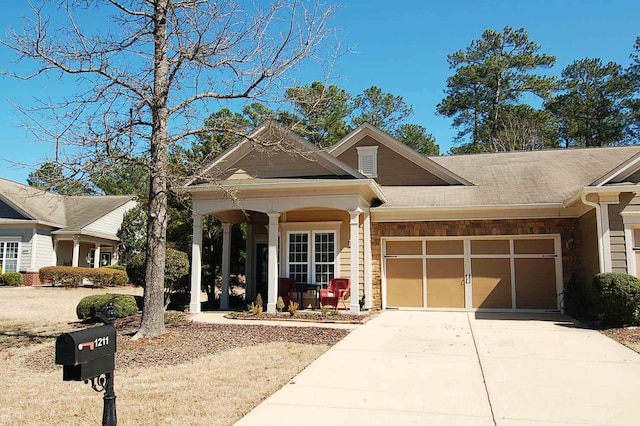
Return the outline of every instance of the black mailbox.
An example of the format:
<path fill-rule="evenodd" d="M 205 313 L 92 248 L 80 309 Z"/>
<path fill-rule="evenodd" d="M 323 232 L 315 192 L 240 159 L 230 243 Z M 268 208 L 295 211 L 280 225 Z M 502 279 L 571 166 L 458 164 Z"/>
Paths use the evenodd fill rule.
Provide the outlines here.
<path fill-rule="evenodd" d="M 105 373 L 112 372 L 115 368 L 116 336 L 116 328 L 110 324 L 78 331 L 60 334 L 56 341 L 55 363 L 63 365 L 63 381 L 70 381 L 74 380 L 79 381 L 89 380 Z"/>

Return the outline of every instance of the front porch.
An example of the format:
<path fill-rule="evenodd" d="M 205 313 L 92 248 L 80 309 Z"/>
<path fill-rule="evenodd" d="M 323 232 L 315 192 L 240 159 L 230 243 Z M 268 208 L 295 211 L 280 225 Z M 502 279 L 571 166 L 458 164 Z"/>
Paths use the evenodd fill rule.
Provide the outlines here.
<path fill-rule="evenodd" d="M 89 267 L 95 268 L 112 265 L 117 262 L 117 241 L 89 236 L 81 235 L 54 235 L 53 241 L 54 249 L 54 264 L 58 266 Z"/>
<path fill-rule="evenodd" d="M 278 295 L 282 293 L 281 278 L 290 278 L 299 284 L 310 284 L 325 289 L 331 278 L 348 278 L 350 282 L 350 296 L 346 302 L 350 313 L 360 313 L 362 301 L 365 309 L 371 309 L 371 247 L 369 206 L 374 197 L 367 181 L 331 181 L 331 185 L 324 185 L 316 180 L 307 180 L 287 189 L 283 181 L 268 188 L 263 182 L 259 191 L 252 187 L 236 185 L 236 200 L 225 197 L 225 191 L 215 187 L 190 188 L 193 200 L 193 228 L 191 290 L 190 312 L 201 312 L 203 220 L 209 215 L 214 216 L 222 223 L 222 245 L 221 268 L 222 286 L 220 309 L 230 308 L 229 295 L 231 267 L 231 228 L 245 223 L 245 301 L 249 305 L 259 293 L 266 304 L 266 312 L 276 312 Z M 302 295 L 302 308 L 315 304 L 315 293 L 309 292 Z"/>

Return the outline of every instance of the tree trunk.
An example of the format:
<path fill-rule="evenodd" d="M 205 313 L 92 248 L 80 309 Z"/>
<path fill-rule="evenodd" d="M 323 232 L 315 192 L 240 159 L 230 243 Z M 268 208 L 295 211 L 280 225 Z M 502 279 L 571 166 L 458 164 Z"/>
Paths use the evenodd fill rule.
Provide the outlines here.
<path fill-rule="evenodd" d="M 155 4 L 154 17 L 154 83 L 152 103 L 151 107 L 153 120 L 150 148 L 151 160 L 151 171 L 147 235 L 146 267 L 143 316 L 140 328 L 134 338 L 157 336 L 166 332 L 164 321 L 164 275 L 166 256 L 167 206 L 167 184 L 168 110 L 167 105 L 168 89 L 167 26 L 167 12 L 169 0 L 157 0 Z"/>

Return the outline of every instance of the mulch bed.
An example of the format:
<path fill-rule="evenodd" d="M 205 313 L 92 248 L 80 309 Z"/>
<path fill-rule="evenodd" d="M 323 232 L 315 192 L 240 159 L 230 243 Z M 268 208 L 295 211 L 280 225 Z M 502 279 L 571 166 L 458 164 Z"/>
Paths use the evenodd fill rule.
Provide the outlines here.
<path fill-rule="evenodd" d="M 117 320 L 116 325 L 118 332 L 116 362 L 118 369 L 137 368 L 149 366 L 165 366 L 181 364 L 196 358 L 239 347 L 249 346 L 272 342 L 287 342 L 320 345 L 334 345 L 349 333 L 349 330 L 314 327 L 290 327 L 255 325 L 236 325 L 208 324 L 187 322 L 185 314 L 168 313 L 165 319 L 167 333 L 156 338 L 148 338 L 132 341 L 131 337 L 139 327 L 140 315 Z M 27 367 L 37 371 L 49 371 L 60 368 L 54 365 L 54 340 L 51 338 L 51 347 L 37 352 L 26 359 Z M 82 329 L 88 325 L 80 325 Z"/>
<path fill-rule="evenodd" d="M 599 330 L 604 334 L 614 340 L 630 348 L 635 351 L 640 353 L 640 327 L 634 326 L 632 327 L 612 328 Z"/>
<path fill-rule="evenodd" d="M 376 311 L 357 314 L 339 312 L 335 314 L 322 315 L 320 310 L 314 311 L 298 311 L 293 316 L 286 312 L 271 313 L 263 312 L 259 314 L 255 314 L 247 312 L 230 312 L 224 316 L 230 319 L 284 321 L 292 321 L 307 322 L 324 323 L 363 324 L 376 316 L 379 312 Z"/>

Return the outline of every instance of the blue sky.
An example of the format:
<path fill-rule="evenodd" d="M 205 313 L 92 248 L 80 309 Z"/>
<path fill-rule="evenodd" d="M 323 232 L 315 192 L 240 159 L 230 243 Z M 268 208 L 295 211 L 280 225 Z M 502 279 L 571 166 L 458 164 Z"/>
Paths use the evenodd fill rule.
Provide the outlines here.
<path fill-rule="evenodd" d="M 353 52 L 340 58 L 333 69 L 331 83 L 338 85 L 354 95 L 373 85 L 381 87 L 384 91 L 402 96 L 415 112 L 408 122 L 421 124 L 434 134 L 443 154 L 449 150 L 457 130 L 451 128 L 451 119 L 435 115 L 435 107 L 443 97 L 447 77 L 452 74 L 446 60 L 447 54 L 464 48 L 487 28 L 499 30 L 508 25 L 514 28 L 524 27 L 532 40 L 541 45 L 541 52 L 557 56 L 557 64 L 546 73 L 557 76 L 565 66 L 578 58 L 599 57 L 605 62 L 614 61 L 627 66 L 635 39 L 640 35 L 640 3 L 636 0 L 542 0 L 512 1 L 507 0 L 457 1 L 401 0 L 391 1 L 369 0 L 343 0 L 333 20 L 335 26 L 341 30 L 343 43 L 351 47 Z M 53 144 L 33 141 L 31 136 L 22 128 L 11 102 L 29 106 L 37 96 L 47 91 L 53 94 L 72 89 L 66 82 L 53 78 L 47 81 L 25 82 L 0 76 L 0 126 L 3 130 L 0 145 L 0 176 L 22 183 L 38 163 L 53 152 Z M 17 0 L 3 0 L 3 12 L 0 18 L 0 26 L 3 35 L 8 27 L 21 28 L 20 18 L 28 13 L 28 9 Z M 307 84 L 324 77 L 316 67 L 307 66 L 297 71 L 296 78 L 300 83 Z M 10 56 L 4 48 L 0 48 L 1 69 L 11 69 Z M 11 163 L 23 163 L 23 168 Z"/>

